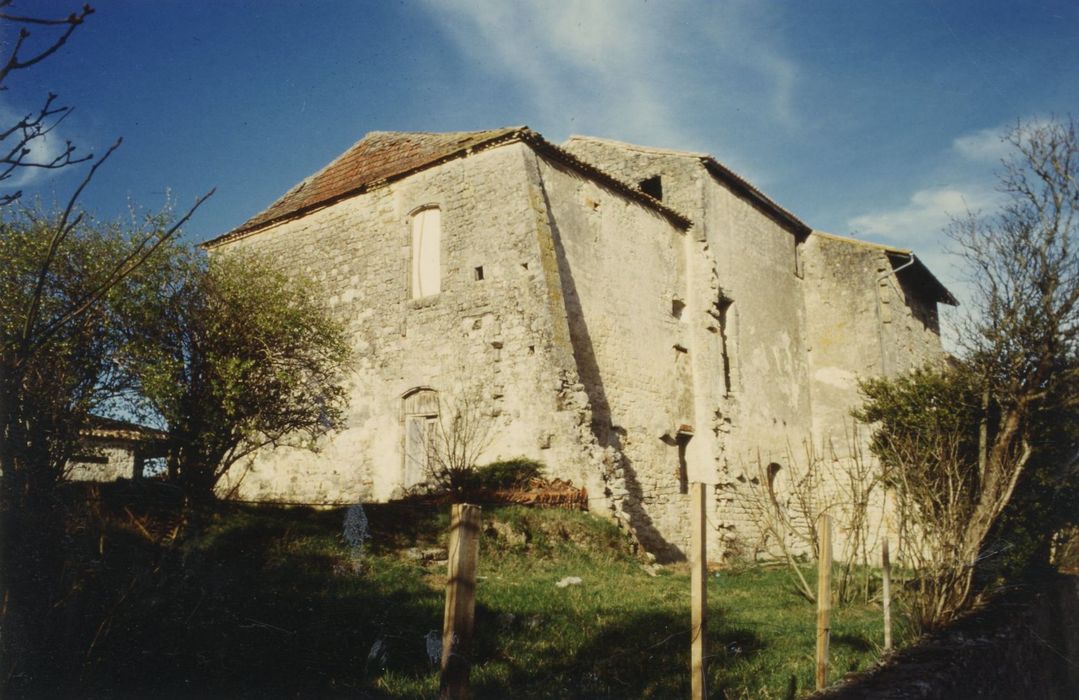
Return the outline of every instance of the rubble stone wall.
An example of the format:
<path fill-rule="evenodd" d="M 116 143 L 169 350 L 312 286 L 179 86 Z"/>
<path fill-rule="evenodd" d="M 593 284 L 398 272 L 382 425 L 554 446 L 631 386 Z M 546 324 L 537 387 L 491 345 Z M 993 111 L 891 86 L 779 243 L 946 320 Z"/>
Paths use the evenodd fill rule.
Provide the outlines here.
<path fill-rule="evenodd" d="M 558 394 L 576 382 L 570 367 L 556 361 L 559 339 L 553 329 L 549 294 L 535 213 L 529 204 L 533 186 L 525 172 L 523 145 L 513 144 L 445 163 L 397 182 L 259 232 L 216 251 L 215 255 L 250 249 L 315 277 L 327 287 L 331 311 L 347 325 L 355 352 L 356 372 L 348 379 L 351 402 L 345 430 L 323 439 L 318 452 L 285 448 L 261 452 L 247 470 L 239 467 L 229 478 L 243 480 L 239 493 L 246 498 L 322 502 L 385 500 L 401 490 L 404 468 L 403 396 L 413 388 L 432 388 L 449 404 L 478 390 L 485 412 L 494 414 L 493 441 L 485 453 L 486 461 L 521 456 L 543 461 L 553 474 L 581 482 L 587 471 L 576 431 L 581 407 L 564 406 Z M 413 212 L 434 205 L 442 211 L 441 293 L 417 299 L 410 298 L 410 222 Z"/>

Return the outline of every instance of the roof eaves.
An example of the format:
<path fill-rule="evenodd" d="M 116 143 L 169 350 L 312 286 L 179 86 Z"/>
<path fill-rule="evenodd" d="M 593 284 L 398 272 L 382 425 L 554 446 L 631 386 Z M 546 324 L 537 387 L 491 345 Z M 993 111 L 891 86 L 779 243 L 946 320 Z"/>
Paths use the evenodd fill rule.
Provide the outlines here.
<path fill-rule="evenodd" d="M 168 432 L 131 422 L 94 415 L 90 415 L 86 425 L 79 433 L 84 437 L 103 439 L 114 439 L 135 442 L 158 441 L 168 438 Z"/>
<path fill-rule="evenodd" d="M 746 199 L 760 211 L 777 223 L 800 236 L 807 236 L 812 232 L 811 228 L 792 213 L 777 203 L 736 173 L 720 163 L 710 155 L 700 156 L 700 161 L 712 176 Z"/>
<path fill-rule="evenodd" d="M 811 235 L 848 244 L 877 249 L 890 253 L 905 255 L 910 255 L 914 252 L 912 250 L 875 242 L 834 234 L 819 230 L 813 230 Z"/>
<path fill-rule="evenodd" d="M 933 292 L 936 301 L 952 306 L 959 306 L 959 302 L 954 296 L 921 260 L 912 252 L 905 252 L 897 250 L 885 250 L 886 253 L 890 258 L 904 256 L 904 263 L 908 261 L 913 264 L 912 268 L 921 279 L 924 285 Z"/>
<path fill-rule="evenodd" d="M 203 249 L 210 249 L 231 241 L 248 236 L 275 225 L 301 217 L 349 198 L 371 191 L 419 172 L 481 151 L 518 141 L 525 142 L 534 149 L 617 191 L 622 194 L 655 210 L 684 231 L 693 224 L 688 218 L 638 189 L 583 161 L 545 139 L 538 133 L 525 126 L 508 128 L 489 139 L 454 151 L 416 166 L 371 183 L 366 183 L 336 195 L 272 218 L 249 225 L 243 225 L 227 233 L 199 244 Z M 303 180 L 304 184 L 315 177 L 317 173 Z"/>
<path fill-rule="evenodd" d="M 902 258 L 901 265 L 911 262 L 928 287 L 935 293 L 935 301 L 958 307 L 959 303 L 950 291 L 915 254 L 912 250 L 875 242 L 867 241 L 817 230 L 813 230 L 811 235 L 818 237 L 842 243 L 881 251 L 892 259 L 898 257 Z"/>
<path fill-rule="evenodd" d="M 707 153 L 696 152 L 641 145 L 607 138 L 584 135 L 571 135 L 566 142 L 579 141 L 588 141 L 613 146 L 623 150 L 628 150 L 648 154 L 663 156 L 684 157 L 697 159 L 709 157 Z"/>

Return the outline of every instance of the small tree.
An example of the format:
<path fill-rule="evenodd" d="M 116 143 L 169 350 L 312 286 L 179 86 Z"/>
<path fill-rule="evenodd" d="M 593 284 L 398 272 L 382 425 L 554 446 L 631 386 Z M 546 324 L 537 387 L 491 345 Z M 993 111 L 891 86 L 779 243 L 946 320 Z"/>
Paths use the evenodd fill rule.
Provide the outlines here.
<path fill-rule="evenodd" d="M 24 175 L 61 169 L 91 160 L 68 141 L 57 151 L 44 148 L 47 139 L 70 112 L 51 92 L 33 109 L 0 128 L 0 209 L 4 210 L 0 230 L 0 401 L 0 549 L 0 629 L 0 693 L 12 677 L 10 670 L 19 664 L 24 676 L 34 675 L 30 666 L 42 643 L 61 567 L 59 556 L 61 524 L 52 496 L 88 413 L 117 391 L 123 377 L 107 359 L 115 337 L 114 308 L 109 304 L 132 273 L 152 257 L 163 243 L 173 237 L 209 194 L 199 199 L 187 213 L 168 226 L 162 216 L 118 230 L 96 224 L 79 211 L 78 201 L 97 171 L 120 145 L 119 140 L 90 166 L 57 214 L 19 209 Z M 10 77 L 41 63 L 61 49 L 94 10 L 88 5 L 61 18 L 14 11 L 12 0 L 0 0 L 0 24 L 17 35 L 0 53 L 0 91 L 7 90 Z"/>
<path fill-rule="evenodd" d="M 955 223 L 950 231 L 970 274 L 973 301 L 960 333 L 963 356 L 950 370 L 862 384 L 869 401 L 857 417 L 879 423 L 873 448 L 885 463 L 917 539 L 907 550 L 926 559 L 919 576 L 931 599 L 922 623 L 931 627 L 948 621 L 971 602 L 975 570 L 1015 495 L 1031 494 L 1040 487 L 1042 498 L 1076 492 L 1066 470 L 1079 445 L 1079 269 L 1079 218 L 1079 145 L 1073 121 L 1040 124 L 1018 124 L 1005 138 L 1015 149 L 1000 175 L 1000 189 L 1008 199 L 1000 211 L 987 216 L 971 214 Z M 1036 523 L 1013 511 L 1013 523 L 1024 522 L 1047 546 L 1060 521 Z"/>
<path fill-rule="evenodd" d="M 56 223 L 59 216 L 18 209 L 17 204 L 0 211 L 0 483 L 0 643 L 0 685 L 12 678 L 7 671 L 17 663 L 32 678 L 50 621 L 55 601 L 60 598 L 64 522 L 54 497 L 90 413 L 105 411 L 132 388 L 128 377 L 112 360 L 122 339 L 118 300 L 134 304 L 132 267 L 149 257 L 156 242 L 171 234 L 162 216 L 128 224 L 102 224 L 76 213 L 67 225 Z"/>
<path fill-rule="evenodd" d="M 1046 438 L 1063 444 L 1073 455 L 1076 443 L 1063 424 L 1046 423 L 1050 415 L 1074 423 L 1079 375 L 1079 219 L 1079 142 L 1073 121 L 1019 124 L 1005 138 L 1015 150 L 1000 175 L 1000 189 L 1008 198 L 1002 210 L 990 216 L 971 215 L 955 223 L 951 232 L 970 271 L 974 299 L 961 336 L 966 358 L 982 382 L 978 467 L 980 489 L 963 555 L 966 561 L 974 561 L 985 537 L 1009 501 L 1028 463 Z"/>
<path fill-rule="evenodd" d="M 167 216 L 155 216 L 108 232 L 78 209 L 79 199 L 99 169 L 120 145 L 119 140 L 91 165 L 62 208 L 52 215 L 31 209 L 13 211 L 23 194 L 17 187 L 22 175 L 60 169 L 90 161 L 93 155 L 78 155 L 71 141 L 53 155 L 42 155 L 46 139 L 72 111 L 50 93 L 36 109 L 0 129 L 0 209 L 4 210 L 0 256 L 5 285 L 0 332 L 0 468 L 7 477 L 0 484 L 0 508 L 26 510 L 31 500 L 40 511 L 62 473 L 63 463 L 75 443 L 89 406 L 109 391 L 115 376 L 110 367 L 91 366 L 103 356 L 112 331 L 99 325 L 110 316 L 108 297 L 175 235 L 212 191 L 197 200 L 185 215 L 170 223 Z M 17 36 L 0 55 L 0 91 L 7 90 L 10 77 L 41 63 L 61 49 L 94 11 L 89 5 L 60 18 L 13 11 L 13 0 L 0 0 L 0 25 L 17 29 Z M 83 367 L 73 375 L 71 363 L 80 356 Z M 98 379 L 87 378 L 98 370 Z"/>
<path fill-rule="evenodd" d="M 124 367 L 136 377 L 139 389 L 152 409 L 164 419 L 169 433 L 168 474 L 196 498 L 210 498 L 219 480 L 232 466 L 262 447 L 284 445 L 312 447 L 317 438 L 340 425 L 347 402 L 342 380 L 348 370 L 350 353 L 341 325 L 332 319 L 321 301 L 324 295 L 310 280 L 288 276 L 264 259 L 238 253 L 209 259 L 195 252 L 177 251 L 170 260 L 168 274 L 146 277 L 157 288 L 136 298 L 152 297 L 158 301 L 129 310 L 130 323 L 121 357 Z"/>
<path fill-rule="evenodd" d="M 136 284 L 136 271 L 161 250 L 157 247 L 176 231 L 163 215 L 150 216 L 139 222 L 103 224 L 78 213 L 69 224 L 63 226 L 62 255 L 58 251 L 56 215 L 8 207 L 0 216 L 0 369 L 0 465 L 3 471 L 3 494 L 9 507 L 26 507 L 47 496 L 64 477 L 66 465 L 90 412 L 106 410 L 127 394 L 133 384 L 113 359 L 121 342 L 121 307 L 133 308 L 152 302 Z"/>
<path fill-rule="evenodd" d="M 974 567 L 963 564 L 964 536 L 978 500 L 979 480 L 977 461 L 981 392 L 974 376 L 955 367 L 948 369 L 922 369 L 902 378 L 865 380 L 860 386 L 867 402 L 854 416 L 868 423 L 877 423 L 871 448 L 881 461 L 883 483 L 894 492 L 905 563 L 915 572 L 915 585 L 908 598 L 912 619 L 921 629 L 932 629 L 950 620 L 969 598 Z"/>

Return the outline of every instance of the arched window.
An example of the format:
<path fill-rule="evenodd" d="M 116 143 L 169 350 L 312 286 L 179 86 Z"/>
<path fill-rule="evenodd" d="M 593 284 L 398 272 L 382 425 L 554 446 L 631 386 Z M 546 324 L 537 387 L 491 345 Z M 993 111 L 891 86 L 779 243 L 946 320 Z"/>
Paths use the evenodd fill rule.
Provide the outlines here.
<path fill-rule="evenodd" d="M 429 475 L 431 450 L 433 446 L 438 417 L 438 393 L 430 388 L 417 388 L 409 391 L 402 397 L 405 440 L 404 445 L 404 461 L 403 484 L 406 489 L 426 481 Z"/>
<path fill-rule="evenodd" d="M 411 224 L 411 297 L 416 299 L 440 293 L 441 238 L 441 220 L 440 211 L 436 206 L 417 211 L 413 214 Z"/>

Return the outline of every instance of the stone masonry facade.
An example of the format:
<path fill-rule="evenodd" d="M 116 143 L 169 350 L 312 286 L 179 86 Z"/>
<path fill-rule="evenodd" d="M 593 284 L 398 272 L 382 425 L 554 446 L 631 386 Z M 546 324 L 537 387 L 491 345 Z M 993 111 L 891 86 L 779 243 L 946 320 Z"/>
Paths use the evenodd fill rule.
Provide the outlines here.
<path fill-rule="evenodd" d="M 416 486 L 416 449 L 427 423 L 466 399 L 492 423 L 493 438 L 482 461 L 524 457 L 543 462 L 547 474 L 587 488 L 591 510 L 616 519 L 660 559 L 678 559 L 688 544 L 688 483 L 703 482 L 710 487 L 711 558 L 736 551 L 755 535 L 741 492 L 762 463 L 782 465 L 806 439 L 821 444 L 849 429 L 849 409 L 857 403 L 857 377 L 896 374 L 942 358 L 936 305 L 955 301 L 912 253 L 816 232 L 707 155 L 661 150 L 581 136 L 557 147 L 523 126 L 492 131 L 440 134 L 375 131 L 240 228 L 204 244 L 215 256 L 249 252 L 265 255 L 324 284 L 327 306 L 347 327 L 355 351 L 347 426 L 324 439 L 317 452 L 283 448 L 263 451 L 228 477 L 223 487 L 255 500 L 339 503 L 389 500 Z"/>

